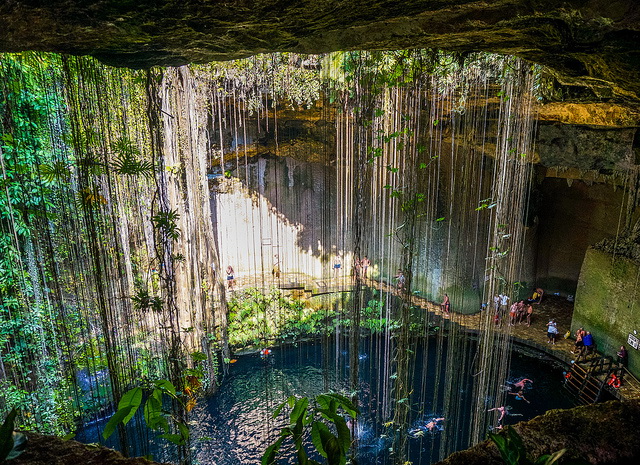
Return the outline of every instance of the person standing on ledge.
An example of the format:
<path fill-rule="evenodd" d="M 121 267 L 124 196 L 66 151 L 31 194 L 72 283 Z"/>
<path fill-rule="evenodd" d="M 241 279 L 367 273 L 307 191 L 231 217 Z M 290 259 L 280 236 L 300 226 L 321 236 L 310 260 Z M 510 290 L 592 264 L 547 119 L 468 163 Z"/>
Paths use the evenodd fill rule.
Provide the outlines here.
<path fill-rule="evenodd" d="M 342 265 L 342 260 L 340 256 L 341 255 L 336 255 L 333 265 L 334 277 L 336 279 L 338 279 Z"/>
<path fill-rule="evenodd" d="M 367 256 L 366 256 L 361 260 L 362 278 L 367 278 L 368 268 L 371 264 L 371 263 Z"/>
<path fill-rule="evenodd" d="M 584 354 L 585 358 L 592 353 L 594 344 L 593 337 L 589 331 L 587 331 L 585 335 L 583 337 L 583 349 L 580 354 L 578 358 L 580 358 Z"/>
<path fill-rule="evenodd" d="M 234 275 L 234 271 L 231 265 L 228 265 L 226 269 L 227 278 L 228 290 L 233 290 L 235 283 Z"/>
<path fill-rule="evenodd" d="M 622 367 L 626 368 L 627 365 L 628 353 L 624 345 L 622 345 L 618 351 L 616 355 L 617 355 L 617 361 L 619 366 Z"/>
<path fill-rule="evenodd" d="M 272 272 L 272 276 L 275 280 L 280 278 L 280 263 L 279 256 L 275 253 L 274 258 Z"/>
<path fill-rule="evenodd" d="M 506 312 L 509 306 L 510 298 L 508 295 L 504 294 L 500 294 L 499 296 L 500 300 L 500 308 L 503 313 L 507 313 Z"/>
<path fill-rule="evenodd" d="M 574 349 L 572 353 L 580 354 L 582 352 L 584 344 L 583 342 L 583 338 L 586 334 L 582 327 L 581 327 L 576 330 L 575 336 L 575 340 Z"/>
<path fill-rule="evenodd" d="M 398 269 L 397 274 L 394 278 L 397 279 L 397 289 L 400 290 L 404 289 L 405 283 L 405 277 L 402 270 Z"/>
<path fill-rule="evenodd" d="M 445 312 L 443 313 L 449 314 L 450 308 L 450 301 L 448 296 L 445 292 L 444 297 L 444 299 L 441 305 L 441 310 Z"/>
<path fill-rule="evenodd" d="M 556 339 L 558 332 L 558 331 L 555 320 L 553 319 L 547 323 L 547 328 L 548 343 L 553 343 L 551 344 L 555 345 Z"/>
<path fill-rule="evenodd" d="M 531 304 L 530 303 L 526 305 L 526 319 L 527 327 L 530 327 L 531 325 L 531 319 L 533 311 L 533 308 Z"/>

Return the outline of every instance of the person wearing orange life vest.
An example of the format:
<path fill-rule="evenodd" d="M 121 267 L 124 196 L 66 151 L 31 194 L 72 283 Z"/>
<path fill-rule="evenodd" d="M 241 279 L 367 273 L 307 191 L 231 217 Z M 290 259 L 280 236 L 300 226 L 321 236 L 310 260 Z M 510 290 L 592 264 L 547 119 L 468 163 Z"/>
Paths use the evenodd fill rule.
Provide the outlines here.
<path fill-rule="evenodd" d="M 614 388 L 620 388 L 621 382 L 620 378 L 614 373 L 611 373 L 608 381 L 607 382 L 608 385 Z"/>

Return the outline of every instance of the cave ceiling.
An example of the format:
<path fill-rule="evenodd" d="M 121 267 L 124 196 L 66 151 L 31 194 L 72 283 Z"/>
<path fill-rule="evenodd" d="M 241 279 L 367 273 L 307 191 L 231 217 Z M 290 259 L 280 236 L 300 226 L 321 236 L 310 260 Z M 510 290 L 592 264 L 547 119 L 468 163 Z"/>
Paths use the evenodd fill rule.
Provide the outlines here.
<path fill-rule="evenodd" d="M 620 102 L 634 107 L 640 103 L 640 2 L 633 0 L 507 0 L 485 1 L 446 0 L 182 0 L 3 0 L 0 4 L 0 51 L 40 50 L 94 56 L 111 65 L 134 67 L 181 64 L 233 59 L 264 52 L 285 51 L 316 53 L 340 50 L 370 49 L 435 48 L 458 52 L 485 51 L 516 55 L 547 66 L 560 84 L 569 89 L 586 89 L 593 100 Z M 586 94 L 582 92 L 568 92 L 564 98 Z"/>

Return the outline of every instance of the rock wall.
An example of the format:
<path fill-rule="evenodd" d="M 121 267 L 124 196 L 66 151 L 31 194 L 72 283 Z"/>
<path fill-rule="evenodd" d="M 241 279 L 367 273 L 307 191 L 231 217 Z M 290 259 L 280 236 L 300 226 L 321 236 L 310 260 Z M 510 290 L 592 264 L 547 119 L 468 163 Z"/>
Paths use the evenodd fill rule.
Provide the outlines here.
<path fill-rule="evenodd" d="M 621 345 L 626 345 L 629 352 L 629 370 L 636 374 L 640 374 L 640 351 L 632 348 L 627 343 L 630 333 L 640 339 L 640 286 L 640 266 L 626 258 L 611 256 L 613 255 L 591 248 L 586 253 L 579 280 L 572 323 L 572 332 L 581 327 L 592 333 L 598 349 L 602 354 L 613 356 Z"/>
<path fill-rule="evenodd" d="M 595 98 L 617 98 L 637 103 L 640 92 L 640 62 L 639 58 L 640 12 L 635 2 L 620 0 L 572 0 L 560 2 L 548 0 L 496 0 L 492 2 L 477 2 L 466 0 L 443 0 L 436 2 L 417 0 L 352 0 L 347 2 L 336 0 L 253 0 L 204 2 L 200 0 L 81 1 L 77 0 L 46 2 L 31 0 L 13 0 L 0 3 L 0 51 L 42 50 L 91 55 L 118 66 L 144 67 L 154 65 L 171 65 L 235 58 L 272 51 L 290 51 L 313 53 L 341 50 L 387 50 L 407 48 L 438 48 L 462 52 L 481 50 L 516 55 L 551 67 L 563 84 L 586 86 Z"/>
<path fill-rule="evenodd" d="M 588 247 L 605 238 L 615 236 L 621 212 L 624 190 L 609 184 L 599 183 L 588 184 L 581 180 L 546 177 L 537 187 L 533 197 L 534 209 L 534 227 L 530 230 L 535 237 L 536 248 L 533 255 L 527 258 L 535 263 L 536 283 L 548 292 L 559 292 L 563 295 L 575 294 L 581 267 Z"/>
<path fill-rule="evenodd" d="M 605 403 L 578 407 L 566 410 L 552 410 L 527 422 L 518 423 L 515 428 L 521 436 L 527 452 L 534 458 L 566 448 L 565 458 L 578 458 L 594 465 L 626 465 L 637 463 L 640 458 L 640 437 L 637 433 L 637 426 L 640 421 L 640 405 L 637 401 L 629 402 L 610 401 Z M 488 440 L 467 450 L 455 453 L 435 465 L 501 465 L 505 463 L 500 457 L 497 448 Z"/>

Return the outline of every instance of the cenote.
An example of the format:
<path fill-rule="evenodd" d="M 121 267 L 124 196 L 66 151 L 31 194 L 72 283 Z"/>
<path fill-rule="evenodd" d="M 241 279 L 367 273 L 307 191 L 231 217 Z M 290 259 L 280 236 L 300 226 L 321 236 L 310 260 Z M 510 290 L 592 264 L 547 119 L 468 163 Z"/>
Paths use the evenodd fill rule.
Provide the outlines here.
<path fill-rule="evenodd" d="M 275 408 L 290 396 L 311 396 L 330 391 L 349 393 L 349 352 L 334 339 L 326 342 L 308 341 L 274 347 L 267 357 L 256 352 L 239 355 L 222 383 L 219 393 L 201 400 L 195 409 L 190 421 L 196 463 L 207 465 L 255 464 L 287 423 L 285 416 L 273 417 Z M 470 366 L 448 363 L 447 338 L 432 337 L 413 339 L 416 363 L 411 375 L 410 413 L 407 429 L 409 436 L 408 460 L 416 464 L 426 465 L 437 461 L 452 452 L 469 447 L 469 427 L 471 416 L 474 377 Z M 380 337 L 369 337 L 361 341 L 358 357 L 360 370 L 358 396 L 361 415 L 355 427 L 357 458 L 360 464 L 394 464 L 393 441 L 397 426 L 388 423 L 394 400 L 387 390 L 390 384 L 380 359 L 384 355 L 386 342 Z M 563 387 L 563 371 L 561 366 L 547 355 L 529 349 L 527 355 L 515 348 L 512 355 L 511 367 L 502 392 L 515 392 L 513 384 L 525 378 L 534 381 L 527 384 L 523 394 L 529 403 L 507 394 L 504 403 L 507 408 L 504 425 L 530 419 L 551 409 L 572 407 L 575 403 Z M 79 430 L 77 439 L 83 442 L 101 442 L 100 434 L 106 421 L 100 421 Z M 465 351 L 477 351 L 476 335 L 468 335 L 463 341 Z M 499 416 L 497 412 L 491 418 L 486 431 L 493 431 Z M 433 431 L 425 430 L 424 424 L 441 417 Z M 484 404 L 487 409 L 494 408 L 497 398 L 486 398 Z M 133 450 L 140 453 L 146 449 L 140 444 L 132 444 Z M 118 448 L 115 436 L 106 445 Z M 447 383 L 451 378 L 455 378 L 455 387 Z M 452 391 L 448 399 L 445 391 L 448 386 Z M 437 345 L 444 342 L 445 347 L 439 351 Z M 156 447 L 154 453 L 163 455 Z M 292 458 L 287 463 L 295 463 Z"/>
<path fill-rule="evenodd" d="M 610 359 L 626 341 L 639 348 L 637 315 L 640 181 L 637 159 L 637 115 L 615 107 L 563 108 L 571 93 L 557 91 L 556 75 L 520 57 L 481 52 L 452 52 L 430 49 L 356 51 L 307 54 L 280 52 L 215 63 L 135 69 L 113 68 L 91 57 L 32 52 L 0 54 L 0 415 L 18 429 L 116 446 L 126 457 L 151 454 L 155 459 L 182 465 L 258 464 L 295 463 L 294 456 L 334 465 L 354 454 L 360 464 L 428 464 L 485 441 L 489 432 L 570 404 L 563 390 L 561 369 L 546 357 L 568 360 L 579 326 L 590 332 L 600 351 L 584 355 L 630 379 L 640 360 L 635 349 L 614 364 Z M 520 354 L 514 340 L 541 349 L 529 358 Z M 609 372 L 589 374 L 603 391 Z M 593 128 L 612 117 L 621 128 Z M 584 24 L 611 25 L 611 20 L 585 20 Z M 108 21 L 116 29 L 128 16 Z M 278 416 L 273 411 L 291 397 Z"/>

